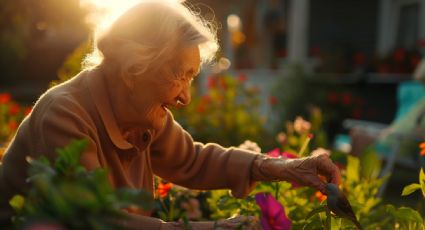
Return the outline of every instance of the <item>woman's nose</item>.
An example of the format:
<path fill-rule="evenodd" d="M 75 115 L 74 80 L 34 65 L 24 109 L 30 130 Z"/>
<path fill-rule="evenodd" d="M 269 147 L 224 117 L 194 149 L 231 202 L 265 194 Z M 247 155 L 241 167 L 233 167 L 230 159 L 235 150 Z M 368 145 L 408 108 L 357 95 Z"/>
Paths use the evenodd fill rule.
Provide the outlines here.
<path fill-rule="evenodd" d="M 188 105 L 190 103 L 191 99 L 190 84 L 187 84 L 182 90 L 178 96 L 177 99 L 177 103 L 179 107 L 182 107 Z"/>

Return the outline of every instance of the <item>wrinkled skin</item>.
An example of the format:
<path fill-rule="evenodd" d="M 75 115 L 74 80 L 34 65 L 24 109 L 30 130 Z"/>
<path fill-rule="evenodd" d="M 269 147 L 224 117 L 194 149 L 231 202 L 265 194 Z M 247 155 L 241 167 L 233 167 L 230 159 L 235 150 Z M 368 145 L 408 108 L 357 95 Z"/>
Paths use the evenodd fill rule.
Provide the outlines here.
<path fill-rule="evenodd" d="M 319 148 L 313 151 L 310 157 L 291 159 L 277 158 L 259 157 L 254 161 L 252 175 L 254 180 L 261 181 L 283 181 L 294 182 L 298 184 L 315 188 L 327 195 L 326 182 L 320 179 L 319 175 L 324 176 L 327 180 L 329 182 L 340 185 L 341 177 L 338 167 L 329 159 L 330 154 L 327 150 Z"/>

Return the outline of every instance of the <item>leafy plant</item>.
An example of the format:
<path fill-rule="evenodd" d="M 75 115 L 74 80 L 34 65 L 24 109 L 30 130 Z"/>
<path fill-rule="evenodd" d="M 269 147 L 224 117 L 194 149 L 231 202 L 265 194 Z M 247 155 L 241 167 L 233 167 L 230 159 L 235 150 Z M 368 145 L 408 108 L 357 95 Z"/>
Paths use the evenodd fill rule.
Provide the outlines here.
<path fill-rule="evenodd" d="M 52 164 L 45 156 L 38 159 L 27 159 L 30 165 L 28 181 L 31 183 L 31 187 L 23 194 L 15 195 L 10 201 L 10 205 L 15 209 L 16 213 L 12 220 L 16 226 L 20 227 L 40 222 L 55 223 L 68 229 L 114 229 L 119 227 L 119 220 L 125 219 L 123 208 L 150 210 L 153 206 L 153 200 L 148 192 L 130 189 L 113 189 L 108 180 L 106 169 L 96 169 L 88 172 L 80 163 L 80 155 L 87 145 L 87 140 L 74 141 L 68 146 L 62 149 L 57 150 L 58 156 Z"/>
<path fill-rule="evenodd" d="M 17 130 L 19 125 L 27 114 L 31 113 L 31 108 L 19 105 L 19 104 L 12 100 L 12 96 L 7 93 L 0 93 L 0 162 L 3 155 L 7 144 L 11 139 Z"/>
<path fill-rule="evenodd" d="M 212 191 L 208 203 L 212 212 L 211 218 L 216 219 L 224 218 L 235 215 L 248 215 L 259 216 L 263 214 L 255 203 L 255 195 L 261 193 L 273 195 L 276 200 L 283 206 L 286 213 L 291 222 L 291 229 L 357 229 L 351 221 L 334 217 L 326 208 L 325 200 L 326 196 L 307 187 L 300 187 L 296 185 L 285 182 L 262 182 L 257 184 L 255 188 L 247 198 L 243 199 L 234 199 L 227 190 Z M 404 207 L 398 208 L 388 204 L 383 204 L 381 200 L 377 195 L 379 188 L 388 177 L 378 178 L 378 174 L 381 168 L 381 164 L 375 152 L 368 151 L 359 158 L 347 155 L 330 156 L 338 160 L 337 164 L 340 168 L 343 177 L 342 190 L 346 195 L 351 205 L 358 220 L 365 229 L 421 229 L 425 226 L 420 213 L 410 208 Z M 287 142 L 281 142 L 283 151 L 280 155 L 285 157 L 286 151 L 295 149 L 299 149 L 300 144 L 293 148 L 284 147 L 289 143 L 289 139 Z M 289 137 L 297 138 L 297 143 L 301 143 L 304 136 L 295 133 Z M 334 152 L 332 155 L 339 154 Z"/>
<path fill-rule="evenodd" d="M 254 87 L 249 87 L 246 83 L 246 78 L 243 74 L 237 77 L 228 74 L 212 75 L 208 79 L 208 89 L 205 94 L 201 94 L 196 87 L 192 87 L 192 102 L 185 108 L 174 111 L 176 120 L 191 133 L 195 140 L 203 142 L 215 142 L 225 146 L 236 146 L 248 139 L 258 142 L 265 142 L 268 138 L 264 138 L 266 134 L 264 127 L 265 121 L 265 117 L 260 116 L 259 106 L 261 102 L 258 96 L 258 90 Z"/>
<path fill-rule="evenodd" d="M 419 183 L 413 183 L 405 187 L 404 188 L 402 192 L 402 196 L 406 196 L 409 195 L 417 190 L 421 190 L 424 197 L 425 197 L 425 174 L 423 170 L 423 168 L 422 167 L 419 173 Z"/>

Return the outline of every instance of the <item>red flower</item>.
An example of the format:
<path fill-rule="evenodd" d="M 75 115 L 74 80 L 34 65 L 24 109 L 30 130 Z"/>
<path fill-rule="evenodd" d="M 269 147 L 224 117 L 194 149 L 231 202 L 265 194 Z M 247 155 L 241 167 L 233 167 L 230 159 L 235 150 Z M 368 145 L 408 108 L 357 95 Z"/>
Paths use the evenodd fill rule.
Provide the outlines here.
<path fill-rule="evenodd" d="M 227 87 L 226 79 L 224 77 L 220 77 L 219 80 L 219 84 L 222 89 L 226 89 Z"/>
<path fill-rule="evenodd" d="M 400 63 L 404 61 L 406 57 L 406 52 L 403 48 L 400 48 L 396 49 L 393 55 L 393 58 L 395 61 Z"/>
<path fill-rule="evenodd" d="M 0 104 L 5 104 L 11 101 L 11 95 L 7 93 L 0 93 Z"/>
<path fill-rule="evenodd" d="M 10 121 L 9 121 L 8 125 L 9 129 L 13 131 L 17 129 L 18 125 L 16 121 L 12 120 Z"/>
<path fill-rule="evenodd" d="M 272 106 L 277 104 L 278 103 L 278 99 L 277 98 L 273 96 L 269 96 L 269 104 L 272 105 Z"/>
<path fill-rule="evenodd" d="M 316 198 L 321 202 L 327 199 L 327 196 L 320 192 L 321 191 L 316 191 L 314 195 L 315 197 Z"/>
<path fill-rule="evenodd" d="M 354 58 L 354 62 L 356 66 L 362 66 L 364 65 L 366 61 L 366 57 L 365 57 L 364 53 L 360 52 L 356 52 L 354 55 L 353 60 Z"/>
<path fill-rule="evenodd" d="M 310 55 L 313 57 L 320 57 L 321 51 L 320 47 L 314 46 L 316 47 L 311 47 L 310 50 Z"/>
<path fill-rule="evenodd" d="M 362 116 L 362 110 L 358 108 L 356 108 L 352 110 L 352 112 L 351 117 L 356 119 L 360 119 Z"/>
<path fill-rule="evenodd" d="M 330 92 L 327 94 L 327 98 L 328 102 L 333 103 L 337 103 L 338 101 L 338 97 L 337 93 L 333 92 Z"/>
<path fill-rule="evenodd" d="M 420 152 L 420 156 L 425 156 L 425 142 L 421 142 L 423 143 L 420 143 L 419 148 L 420 146 L 421 151 Z"/>
<path fill-rule="evenodd" d="M 197 112 L 200 113 L 205 113 L 206 109 L 205 106 L 206 105 L 202 103 L 198 105 L 196 109 Z"/>
<path fill-rule="evenodd" d="M 24 115 L 26 116 L 30 114 L 32 110 L 32 107 L 26 107 L 24 110 Z"/>
<path fill-rule="evenodd" d="M 14 103 L 12 103 L 9 108 L 9 114 L 12 115 L 17 115 L 19 113 L 20 109 L 19 105 L 18 105 Z"/>
<path fill-rule="evenodd" d="M 238 79 L 238 80 L 240 83 L 244 83 L 247 79 L 247 78 L 246 74 L 243 73 L 239 74 Z"/>
<path fill-rule="evenodd" d="M 413 55 L 410 60 L 411 67 L 413 68 L 413 69 L 417 67 L 417 66 L 421 60 L 421 58 L 417 55 Z"/>
<path fill-rule="evenodd" d="M 343 94 L 342 98 L 342 102 L 344 105 L 348 105 L 352 103 L 353 99 L 352 101 L 352 94 L 348 92 L 347 92 Z"/>
<path fill-rule="evenodd" d="M 207 79 L 207 87 L 208 89 L 215 88 L 217 85 L 217 80 L 215 76 L 209 76 Z"/>
<path fill-rule="evenodd" d="M 167 196 L 173 185 L 172 183 L 159 183 L 157 190 L 157 193 L 160 198 L 163 198 Z"/>

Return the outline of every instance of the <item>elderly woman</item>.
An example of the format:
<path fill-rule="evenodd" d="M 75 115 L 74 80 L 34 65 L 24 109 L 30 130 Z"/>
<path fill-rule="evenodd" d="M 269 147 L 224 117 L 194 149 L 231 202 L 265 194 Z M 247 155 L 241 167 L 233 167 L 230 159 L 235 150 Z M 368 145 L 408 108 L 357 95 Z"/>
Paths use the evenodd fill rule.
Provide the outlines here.
<path fill-rule="evenodd" d="M 195 142 L 187 132 L 174 120 L 169 108 L 180 107 L 188 104 L 191 100 L 190 91 L 191 82 L 199 72 L 201 63 L 211 60 L 218 47 L 215 34 L 204 20 L 180 3 L 164 1 L 142 2 L 133 7 L 116 20 L 107 31 L 96 38 L 96 53 L 101 54 L 101 60 L 91 68 L 83 71 L 72 79 L 49 90 L 39 99 L 30 115 L 22 122 L 15 137 L 6 151 L 0 174 L 1 217 L 5 220 L 11 216 L 7 201 L 11 196 L 27 186 L 25 182 L 27 167 L 26 156 L 37 158 L 42 154 L 55 159 L 55 149 L 69 144 L 72 139 L 85 139 L 89 141 L 88 148 L 82 153 L 81 164 L 90 170 L 100 167 L 108 169 L 110 182 L 114 187 L 128 187 L 153 191 L 153 176 L 156 175 L 176 184 L 195 189 L 230 189 L 235 197 L 243 197 L 248 194 L 256 181 L 270 181 L 280 180 L 291 181 L 310 186 L 325 192 L 324 182 L 319 179 L 318 174 L 326 176 L 330 182 L 339 183 L 340 176 L 337 168 L 331 161 L 327 152 L 323 150 L 317 150 L 311 157 L 293 160 L 268 158 L 260 154 L 236 148 L 224 148 L 216 144 L 203 144 Z M 137 222 L 146 229 L 177 229 L 180 225 L 145 216 L 137 216 L 129 227 L 136 227 Z M 242 217 L 216 222 L 217 227 L 232 228 L 248 219 Z M 191 226 L 195 229 L 213 229 L 214 222 L 193 222 Z"/>

